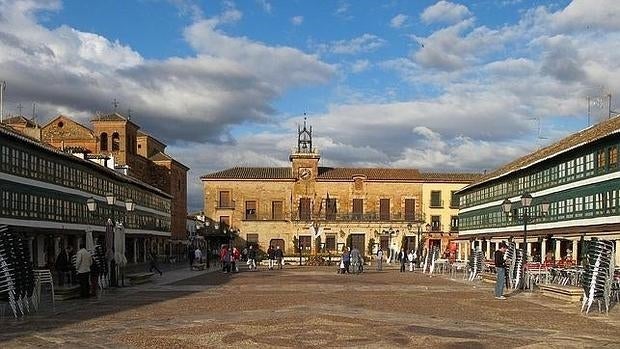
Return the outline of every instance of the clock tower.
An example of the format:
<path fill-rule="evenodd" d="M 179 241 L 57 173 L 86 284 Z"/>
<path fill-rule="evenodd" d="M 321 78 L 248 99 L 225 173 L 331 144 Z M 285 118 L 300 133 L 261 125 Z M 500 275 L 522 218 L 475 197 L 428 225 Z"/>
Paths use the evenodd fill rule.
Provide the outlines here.
<path fill-rule="evenodd" d="M 298 143 L 296 149 L 293 150 L 290 156 L 290 160 L 292 163 L 292 174 L 299 182 L 303 182 L 314 181 L 314 180 L 318 174 L 318 164 L 320 156 L 317 150 L 313 147 L 312 134 L 312 125 L 308 129 L 306 117 L 304 120 L 303 129 L 298 125 Z"/>

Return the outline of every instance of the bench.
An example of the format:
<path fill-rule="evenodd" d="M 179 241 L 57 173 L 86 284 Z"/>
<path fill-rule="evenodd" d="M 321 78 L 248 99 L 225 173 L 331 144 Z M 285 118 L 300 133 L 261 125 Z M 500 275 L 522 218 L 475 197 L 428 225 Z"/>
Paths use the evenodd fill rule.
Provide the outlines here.
<path fill-rule="evenodd" d="M 126 276 L 132 285 L 136 285 L 146 283 L 152 281 L 151 278 L 154 274 L 154 273 L 149 272 L 147 273 L 142 273 L 130 274 Z"/>
<path fill-rule="evenodd" d="M 196 263 L 192 264 L 192 270 L 204 270 L 206 267 L 206 263 Z"/>
<path fill-rule="evenodd" d="M 538 286 L 540 290 L 543 295 L 566 301 L 571 302 L 579 302 L 584 292 L 582 288 L 571 286 L 563 286 L 551 284 L 539 284 Z"/>

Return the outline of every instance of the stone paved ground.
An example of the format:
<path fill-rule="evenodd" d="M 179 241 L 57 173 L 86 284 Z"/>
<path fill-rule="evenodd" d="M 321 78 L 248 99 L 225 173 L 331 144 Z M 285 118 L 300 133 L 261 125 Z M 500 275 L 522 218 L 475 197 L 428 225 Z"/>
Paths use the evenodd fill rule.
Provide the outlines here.
<path fill-rule="evenodd" d="M 337 275 L 332 268 L 290 267 L 281 271 L 242 272 L 231 276 L 217 272 L 190 272 L 186 270 L 167 273 L 154 284 L 109 291 L 99 299 L 61 303 L 54 313 L 44 311 L 19 321 L 5 319 L 0 321 L 0 348 L 54 347 L 97 348 L 151 348 L 244 347 L 250 348 L 293 347 L 321 348 L 338 347 L 389 348 L 394 347 L 471 348 L 620 348 L 620 308 L 614 308 L 607 317 L 593 312 L 587 316 L 580 315 L 578 305 L 545 298 L 536 293 L 519 293 L 504 301 L 494 300 L 490 285 L 449 279 L 445 276 L 430 277 L 416 273 L 399 273 L 395 270 L 365 273 L 361 275 Z"/>

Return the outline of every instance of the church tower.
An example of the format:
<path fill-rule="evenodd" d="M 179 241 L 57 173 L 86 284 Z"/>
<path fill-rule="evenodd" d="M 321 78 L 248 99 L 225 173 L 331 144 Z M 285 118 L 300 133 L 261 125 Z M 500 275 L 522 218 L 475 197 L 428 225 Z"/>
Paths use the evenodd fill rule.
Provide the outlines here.
<path fill-rule="evenodd" d="M 318 174 L 318 164 L 320 156 L 317 150 L 313 147 L 312 134 L 312 126 L 307 127 L 307 119 L 304 118 L 303 130 L 298 125 L 298 141 L 297 148 L 293 150 L 289 158 L 292 163 L 292 174 L 299 181 L 307 182 L 315 180 Z"/>

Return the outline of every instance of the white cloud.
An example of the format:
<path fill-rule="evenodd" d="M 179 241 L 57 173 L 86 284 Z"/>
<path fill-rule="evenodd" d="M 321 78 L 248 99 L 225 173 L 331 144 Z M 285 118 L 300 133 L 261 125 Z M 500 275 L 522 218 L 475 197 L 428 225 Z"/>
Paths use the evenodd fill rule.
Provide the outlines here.
<path fill-rule="evenodd" d="M 574 0 L 565 8 L 553 14 L 551 17 L 552 26 L 560 30 L 579 31 L 608 30 L 620 30 L 620 22 L 618 15 L 620 12 L 620 2 L 615 0 Z"/>
<path fill-rule="evenodd" d="M 351 71 L 354 73 L 358 73 L 362 72 L 366 70 L 370 67 L 371 64 L 370 64 L 369 60 L 365 59 L 359 59 L 361 60 L 357 60 L 351 64 Z"/>
<path fill-rule="evenodd" d="M 164 141 L 172 143 L 187 140 L 219 142 L 231 142 L 230 129 L 232 125 L 251 122 L 267 123 L 274 110 L 270 104 L 289 88 L 327 82 L 334 75 L 334 68 L 315 57 L 293 48 L 282 46 L 271 46 L 245 38 L 228 36 L 219 29 L 219 25 L 238 21 L 243 15 L 229 3 L 220 16 L 199 20 L 185 30 L 185 38 L 197 52 L 194 57 L 176 57 L 160 60 L 147 60 L 129 46 L 92 33 L 84 32 L 65 26 L 50 30 L 37 23 L 37 11 L 58 9 L 58 2 L 18 2 L 0 1 L 0 71 L 4 71 L 2 78 L 8 81 L 7 102 L 35 100 L 40 107 L 38 115 L 50 117 L 62 110 L 67 114 L 88 119 L 97 111 L 110 112 L 112 99 L 117 98 L 121 104 L 120 110 L 132 109 L 134 118 L 138 124 Z"/>
<path fill-rule="evenodd" d="M 266 13 L 271 13 L 272 11 L 272 7 L 271 3 L 267 0 L 256 0 L 257 2 Z"/>
<path fill-rule="evenodd" d="M 455 23 L 471 16 L 471 13 L 466 6 L 442 0 L 425 9 L 420 16 L 421 20 L 426 23 Z"/>
<path fill-rule="evenodd" d="M 408 21 L 408 16 L 403 14 L 398 14 L 390 20 L 390 27 L 395 28 L 401 28 L 405 26 L 407 19 Z"/>
<path fill-rule="evenodd" d="M 348 40 L 343 40 L 333 41 L 329 43 L 316 45 L 316 50 L 320 53 L 345 54 L 352 55 L 361 53 L 374 51 L 385 45 L 386 41 L 384 39 L 372 34 L 366 33 L 358 37 Z"/>
<path fill-rule="evenodd" d="M 304 17 L 302 16 L 295 16 L 291 18 L 291 23 L 296 26 L 298 26 L 302 24 L 304 20 Z"/>

